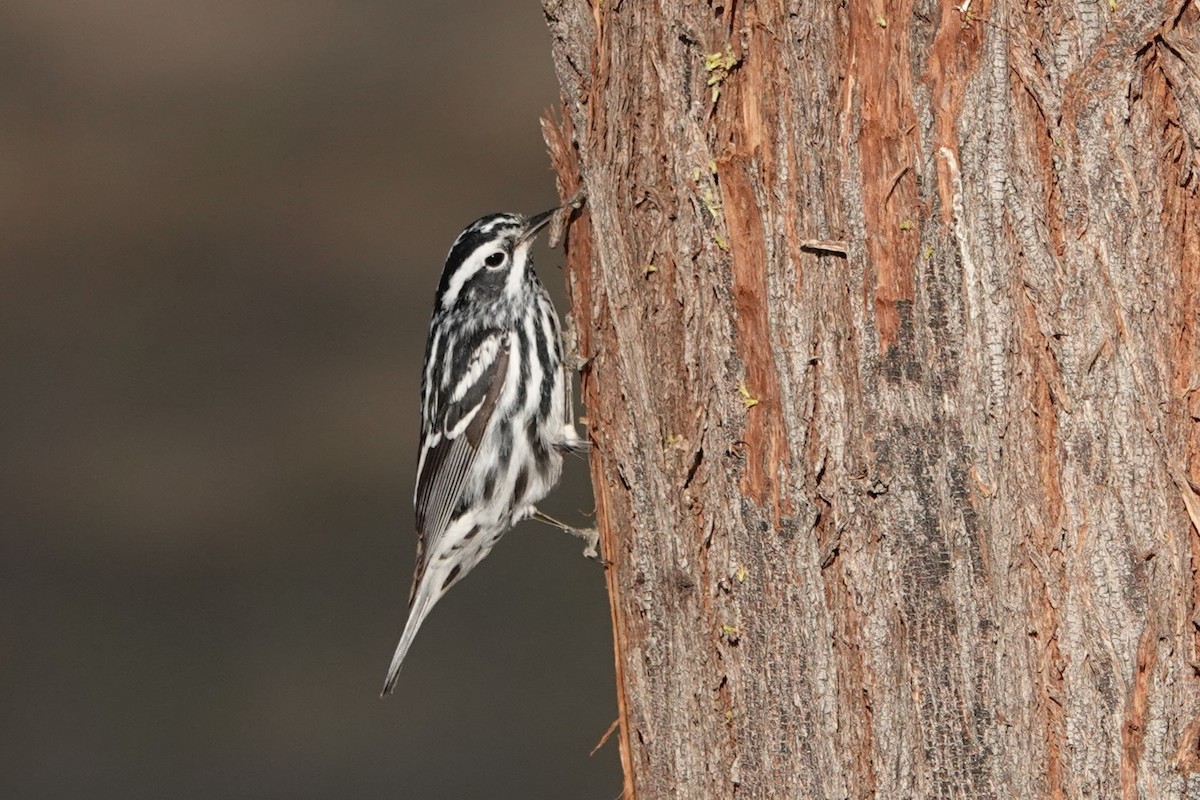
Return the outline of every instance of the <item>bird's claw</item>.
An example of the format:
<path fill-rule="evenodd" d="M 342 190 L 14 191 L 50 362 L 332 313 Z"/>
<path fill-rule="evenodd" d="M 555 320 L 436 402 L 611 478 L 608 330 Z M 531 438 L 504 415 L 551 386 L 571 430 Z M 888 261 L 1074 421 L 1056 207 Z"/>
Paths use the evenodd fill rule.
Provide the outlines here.
<path fill-rule="evenodd" d="M 586 529 L 577 529 L 577 536 L 585 541 L 587 545 L 582 554 L 587 558 L 598 561 L 605 568 L 611 567 L 612 562 L 600 556 L 599 551 L 600 536 L 597 528 L 590 528 Z"/>
<path fill-rule="evenodd" d="M 590 559 L 599 559 L 599 553 L 598 549 L 599 541 L 599 534 L 596 528 L 590 528 L 586 529 L 577 529 L 577 536 L 587 543 L 582 555 Z"/>

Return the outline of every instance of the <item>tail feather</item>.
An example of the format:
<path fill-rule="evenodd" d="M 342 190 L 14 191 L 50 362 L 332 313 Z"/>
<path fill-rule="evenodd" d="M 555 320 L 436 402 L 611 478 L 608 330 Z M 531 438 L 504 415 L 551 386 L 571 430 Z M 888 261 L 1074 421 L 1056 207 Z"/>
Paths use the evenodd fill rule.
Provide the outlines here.
<path fill-rule="evenodd" d="M 456 584 L 487 556 L 499 537 L 482 535 L 473 541 L 474 547 L 460 550 L 448 544 L 454 537 L 442 539 L 429 559 L 422 558 L 423 552 L 419 550 L 419 559 L 410 600 L 408 618 L 388 671 L 381 695 L 385 696 L 393 691 L 402 664 L 421 625 L 437 602 Z M 448 549 L 453 558 L 443 558 L 439 547 Z"/>
<path fill-rule="evenodd" d="M 423 578 L 415 588 L 408 618 L 402 635 L 391 662 L 381 694 L 384 697 L 393 691 L 403 662 L 422 623 L 437 602 L 445 592 L 439 590 L 441 581 L 431 580 L 435 577 L 430 570 L 424 574 Z"/>

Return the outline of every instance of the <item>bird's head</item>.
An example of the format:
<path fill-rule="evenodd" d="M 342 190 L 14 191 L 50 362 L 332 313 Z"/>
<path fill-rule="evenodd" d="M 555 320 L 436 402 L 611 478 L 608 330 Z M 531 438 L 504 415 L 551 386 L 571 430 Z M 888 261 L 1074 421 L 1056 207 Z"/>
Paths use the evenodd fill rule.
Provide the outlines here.
<path fill-rule="evenodd" d="M 527 274 L 532 268 L 532 246 L 538 232 L 547 225 L 559 208 L 529 217 L 510 213 L 498 213 L 485 216 L 472 223 L 457 237 L 450 250 L 438 289 L 438 306 L 444 311 L 462 301 L 481 301 L 507 299 L 516 303 L 526 289 Z"/>

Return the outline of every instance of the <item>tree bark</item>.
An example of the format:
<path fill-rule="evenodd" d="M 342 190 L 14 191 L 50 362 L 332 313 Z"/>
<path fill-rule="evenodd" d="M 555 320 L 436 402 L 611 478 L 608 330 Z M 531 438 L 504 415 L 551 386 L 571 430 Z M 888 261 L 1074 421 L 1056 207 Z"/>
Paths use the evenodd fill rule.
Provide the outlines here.
<path fill-rule="evenodd" d="M 585 214 L 569 229 L 567 273 L 594 453 L 591 462 L 613 617 L 626 797 L 1200 797 L 1200 581 L 1200 349 L 1200 11 L 1193 0 L 736 2 L 544 0 L 564 102 L 562 119 L 544 127 L 564 195 L 586 189 Z"/>

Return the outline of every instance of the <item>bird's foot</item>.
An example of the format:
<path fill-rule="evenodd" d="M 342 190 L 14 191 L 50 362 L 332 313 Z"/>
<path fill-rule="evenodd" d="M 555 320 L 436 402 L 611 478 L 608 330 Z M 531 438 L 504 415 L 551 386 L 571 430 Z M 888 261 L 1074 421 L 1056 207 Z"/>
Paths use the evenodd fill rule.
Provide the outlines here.
<path fill-rule="evenodd" d="M 598 531 L 595 527 L 584 529 L 576 528 L 547 515 L 535 508 L 529 516 L 534 519 L 558 528 L 585 542 L 584 556 L 590 559 L 598 561 L 606 568 L 611 565 L 610 561 L 601 557 L 599 552 L 600 536 Z"/>

